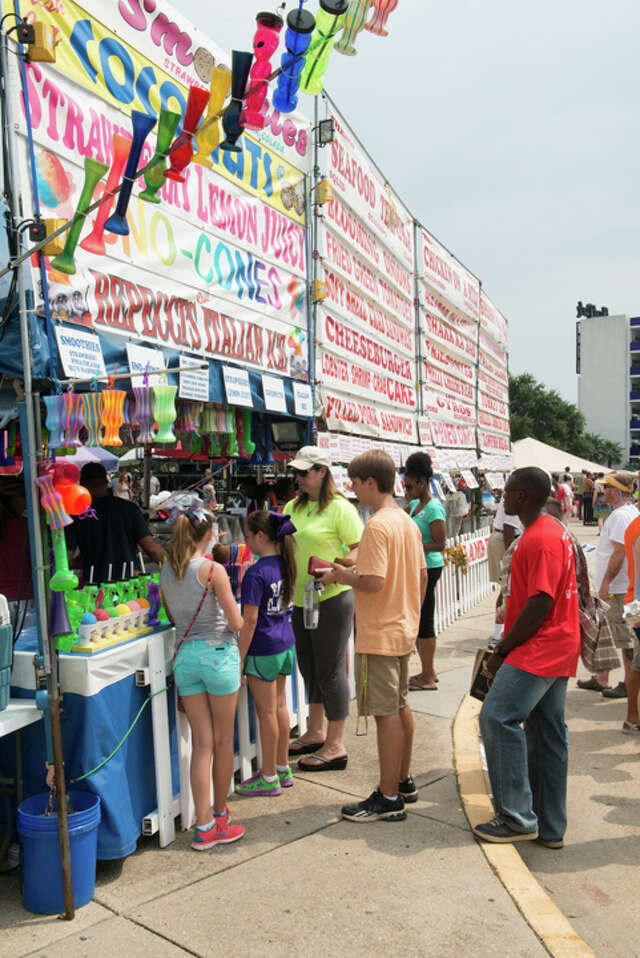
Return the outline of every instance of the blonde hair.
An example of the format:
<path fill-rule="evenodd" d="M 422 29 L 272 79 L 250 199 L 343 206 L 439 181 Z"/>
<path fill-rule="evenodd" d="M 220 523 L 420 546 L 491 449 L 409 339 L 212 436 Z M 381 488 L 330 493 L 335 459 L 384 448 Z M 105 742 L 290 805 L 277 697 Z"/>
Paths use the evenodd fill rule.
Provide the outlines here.
<path fill-rule="evenodd" d="M 318 500 L 318 513 L 322 512 L 330 503 L 335 498 L 343 496 L 338 491 L 336 485 L 330 470 L 329 471 L 328 467 L 322 483 Z M 301 492 L 294 501 L 292 508 L 294 512 L 306 507 L 309 501 L 309 495 L 305 492 Z"/>
<path fill-rule="evenodd" d="M 211 530 L 213 526 L 213 516 L 208 516 L 200 522 L 186 514 L 182 514 L 176 521 L 173 532 L 173 536 L 166 549 L 169 562 L 178 581 L 182 581 L 189 563 L 200 543 Z"/>

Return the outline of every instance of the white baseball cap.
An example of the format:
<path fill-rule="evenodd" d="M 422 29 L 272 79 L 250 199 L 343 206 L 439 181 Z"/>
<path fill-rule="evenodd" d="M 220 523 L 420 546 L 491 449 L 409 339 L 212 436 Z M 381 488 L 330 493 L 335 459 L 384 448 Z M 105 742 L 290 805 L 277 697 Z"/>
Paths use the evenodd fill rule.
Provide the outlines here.
<path fill-rule="evenodd" d="M 331 463 L 329 455 L 326 451 L 322 450 L 315 446 L 305 446 L 300 449 L 293 460 L 289 464 L 289 468 L 302 471 L 307 471 L 316 466 L 324 466 L 330 469 Z"/>

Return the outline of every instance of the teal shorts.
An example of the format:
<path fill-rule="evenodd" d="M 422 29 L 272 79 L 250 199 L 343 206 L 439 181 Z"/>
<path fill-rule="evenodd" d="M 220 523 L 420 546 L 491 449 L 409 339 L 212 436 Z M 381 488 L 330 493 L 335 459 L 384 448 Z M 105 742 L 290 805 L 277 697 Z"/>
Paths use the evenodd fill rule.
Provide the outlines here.
<path fill-rule="evenodd" d="M 215 642 L 211 640 L 194 640 L 184 644 L 179 650 L 174 663 L 174 675 L 178 693 L 183 697 L 207 692 L 216 696 L 231 695 L 239 690 L 241 678 L 240 658 L 237 645 L 224 642 Z"/>
<path fill-rule="evenodd" d="M 246 655 L 244 671 L 246 675 L 250 675 L 268 682 L 273 682 L 280 675 L 292 675 L 296 649 L 292 648 L 280 653 L 262 656 Z"/>

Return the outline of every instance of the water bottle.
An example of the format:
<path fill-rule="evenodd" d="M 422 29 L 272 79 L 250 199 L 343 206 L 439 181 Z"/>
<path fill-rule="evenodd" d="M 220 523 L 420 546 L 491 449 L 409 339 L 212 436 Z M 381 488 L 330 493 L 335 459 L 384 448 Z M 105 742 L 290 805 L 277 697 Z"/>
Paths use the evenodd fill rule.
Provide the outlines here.
<path fill-rule="evenodd" d="M 319 620 L 319 596 L 324 587 L 321 583 L 312 580 L 305 585 L 304 594 L 303 620 L 305 629 L 309 630 L 313 630 L 317 629 Z"/>

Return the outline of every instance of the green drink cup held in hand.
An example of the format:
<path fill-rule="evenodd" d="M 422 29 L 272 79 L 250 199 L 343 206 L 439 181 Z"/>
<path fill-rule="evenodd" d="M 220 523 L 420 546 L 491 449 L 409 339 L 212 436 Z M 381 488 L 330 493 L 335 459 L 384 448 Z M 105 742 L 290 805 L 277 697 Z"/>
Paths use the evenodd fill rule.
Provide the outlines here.
<path fill-rule="evenodd" d="M 76 270 L 74 255 L 84 224 L 86 212 L 91 203 L 93 193 L 98 183 L 109 169 L 108 165 L 85 156 L 84 162 L 85 178 L 73 220 L 66 239 L 64 250 L 51 261 L 51 266 L 56 270 L 69 274 L 75 274 Z"/>

